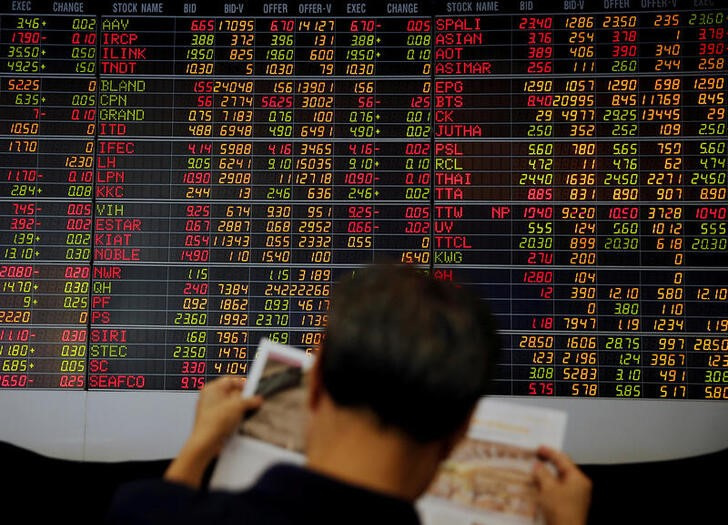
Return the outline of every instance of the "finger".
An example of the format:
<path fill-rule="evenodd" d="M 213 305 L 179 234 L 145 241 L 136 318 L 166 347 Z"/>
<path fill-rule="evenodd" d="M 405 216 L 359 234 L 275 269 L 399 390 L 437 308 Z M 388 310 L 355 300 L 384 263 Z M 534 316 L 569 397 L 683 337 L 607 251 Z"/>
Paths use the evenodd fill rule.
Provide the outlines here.
<path fill-rule="evenodd" d="M 251 397 L 243 398 L 237 397 L 231 400 L 235 405 L 237 411 L 241 417 L 259 408 L 263 401 L 263 397 L 257 395 Z"/>
<path fill-rule="evenodd" d="M 259 395 L 256 395 L 248 398 L 244 398 L 245 406 L 245 410 L 251 410 L 257 408 L 259 408 L 263 401 L 263 397 Z"/>
<path fill-rule="evenodd" d="M 242 391 L 245 379 L 238 376 L 221 376 L 207 383 L 206 388 L 209 391 L 214 391 L 223 396 L 230 396 L 238 394 Z"/>
<path fill-rule="evenodd" d="M 555 479 L 553 474 L 547 467 L 543 462 L 539 461 L 534 465 L 533 472 L 532 470 L 537 486 L 543 487 L 549 484 L 554 482 Z"/>
<path fill-rule="evenodd" d="M 241 390 L 243 387 L 245 382 L 245 378 L 238 376 L 223 376 L 223 380 L 225 381 L 225 386 L 230 389 Z"/>
<path fill-rule="evenodd" d="M 547 446 L 541 446 L 538 450 L 538 455 L 542 458 L 552 463 L 555 467 L 558 473 L 561 474 L 569 470 L 573 467 L 573 463 L 568 455 L 565 453 Z"/>

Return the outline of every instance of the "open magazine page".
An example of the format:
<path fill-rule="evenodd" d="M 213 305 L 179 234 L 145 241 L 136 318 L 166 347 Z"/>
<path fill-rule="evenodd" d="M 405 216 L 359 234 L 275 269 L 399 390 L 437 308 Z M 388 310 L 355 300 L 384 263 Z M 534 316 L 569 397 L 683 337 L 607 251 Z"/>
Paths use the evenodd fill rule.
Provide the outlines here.
<path fill-rule="evenodd" d="M 516 404 L 486 397 L 479 403 L 466 438 L 443 464 L 426 495 L 417 502 L 424 525 L 534 525 L 540 522 L 531 475 L 537 445 L 546 444 L 558 449 L 562 448 L 566 423 L 566 412 Z M 309 372 L 314 360 L 302 350 L 262 338 L 243 391 L 245 397 L 259 392 L 266 399 L 259 410 L 245 418 L 220 455 L 210 480 L 210 489 L 237 490 L 250 486 L 271 465 L 281 462 L 304 463 L 305 404 Z"/>
<path fill-rule="evenodd" d="M 219 457 L 210 480 L 210 489 L 236 490 L 244 488 L 255 482 L 261 473 L 274 463 L 284 462 L 303 463 L 306 394 L 312 359 L 305 351 L 264 338 L 259 344 L 254 362 L 247 377 L 243 392 L 244 397 L 258 393 L 266 399 L 261 408 L 244 418 L 237 431 L 228 442 Z"/>
<path fill-rule="evenodd" d="M 530 525 L 542 522 L 535 498 L 535 487 L 531 473 L 536 458 L 536 449 L 541 443 L 560 449 L 563 445 L 566 422 L 566 412 L 528 406 L 488 398 L 480 401 L 466 437 L 442 465 L 439 472 L 425 495 L 417 503 L 424 525 Z"/>

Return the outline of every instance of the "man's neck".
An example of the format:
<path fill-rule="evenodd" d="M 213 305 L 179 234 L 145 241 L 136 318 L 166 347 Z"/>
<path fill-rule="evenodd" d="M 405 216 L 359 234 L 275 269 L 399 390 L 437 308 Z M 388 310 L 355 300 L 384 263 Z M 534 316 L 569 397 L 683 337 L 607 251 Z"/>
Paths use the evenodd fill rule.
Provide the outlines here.
<path fill-rule="evenodd" d="M 382 428 L 371 415 L 357 410 L 343 409 L 330 404 L 312 416 L 307 449 L 307 466 L 311 469 L 349 483 L 410 501 L 415 501 L 427 488 L 442 458 L 442 447 L 439 443 L 419 444 L 395 430 Z"/>

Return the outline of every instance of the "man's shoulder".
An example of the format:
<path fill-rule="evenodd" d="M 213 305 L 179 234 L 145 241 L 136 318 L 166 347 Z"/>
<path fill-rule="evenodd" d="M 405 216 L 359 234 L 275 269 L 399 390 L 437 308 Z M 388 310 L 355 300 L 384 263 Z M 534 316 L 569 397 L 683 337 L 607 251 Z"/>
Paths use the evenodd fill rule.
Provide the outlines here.
<path fill-rule="evenodd" d="M 172 483 L 159 478 L 133 481 L 119 486 L 112 499 L 105 525 L 198 525 L 203 522 L 212 525 L 277 525 L 300 524 L 295 518 L 297 514 L 295 509 L 288 507 L 282 508 L 275 503 L 278 498 L 265 497 L 255 486 L 243 491 L 198 491 L 177 483 Z"/>
<path fill-rule="evenodd" d="M 387 516 L 399 525 L 419 525 L 419 518 L 412 503 L 358 486 L 298 465 L 288 464 L 280 464 L 272 467 L 265 471 L 256 484 L 242 495 L 249 504 L 262 506 L 283 510 L 282 519 L 291 519 L 274 523 L 316 524 L 322 525 L 347 523 L 351 525 L 360 523 L 368 525 L 381 521 L 382 516 Z"/>

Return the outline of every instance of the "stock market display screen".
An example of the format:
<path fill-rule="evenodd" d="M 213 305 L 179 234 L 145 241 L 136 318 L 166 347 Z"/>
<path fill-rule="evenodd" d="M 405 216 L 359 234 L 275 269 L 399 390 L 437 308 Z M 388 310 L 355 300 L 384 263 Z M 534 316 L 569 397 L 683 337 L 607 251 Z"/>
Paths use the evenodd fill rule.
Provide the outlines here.
<path fill-rule="evenodd" d="M 374 260 L 394 260 L 417 265 L 439 277 L 471 285 L 490 303 L 499 320 L 505 351 L 498 368 L 497 391 L 501 395 L 695 399 L 728 399 L 728 208 L 726 174 L 726 10 L 713 1 L 668 0 L 409 2 L 63 2 L 3 0 L 0 31 L 0 389 L 196 390 L 214 375 L 246 373 L 261 336 L 313 351 L 322 335 L 331 288 L 340 276 Z"/>

